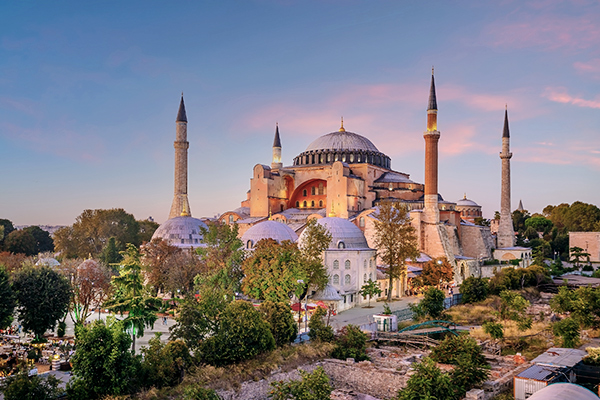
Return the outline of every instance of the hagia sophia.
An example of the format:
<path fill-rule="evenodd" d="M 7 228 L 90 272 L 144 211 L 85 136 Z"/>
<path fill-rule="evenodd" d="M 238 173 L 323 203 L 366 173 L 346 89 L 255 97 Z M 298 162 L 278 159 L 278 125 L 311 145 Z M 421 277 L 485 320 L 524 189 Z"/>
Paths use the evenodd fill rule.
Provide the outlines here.
<path fill-rule="evenodd" d="M 425 133 L 425 183 L 412 181 L 408 173 L 392 170 L 390 157 L 383 153 L 367 137 L 345 130 L 342 119 L 339 130 L 321 136 L 308 145 L 305 151 L 295 157 L 291 165 L 285 166 L 282 157 L 282 143 L 279 126 L 275 127 L 271 165 L 255 164 L 250 182 L 250 189 L 239 208 L 222 213 L 218 218 L 221 223 L 237 224 L 245 250 L 250 251 L 260 239 L 302 241 L 302 233 L 308 220 L 314 218 L 332 234 L 333 239 L 323 258 L 331 281 L 325 290 L 314 294 L 313 299 L 337 301 L 337 310 L 350 308 L 365 301 L 357 292 L 370 279 L 379 281 L 382 289 L 387 294 L 386 266 L 378 259 L 374 243 L 374 233 L 379 204 L 390 201 L 399 202 L 407 207 L 418 240 L 420 253 L 418 260 L 407 260 L 408 275 L 393 284 L 393 297 L 404 296 L 410 278 L 420 274 L 422 263 L 444 256 L 454 267 L 456 284 L 471 275 L 482 276 L 482 262 L 491 259 L 521 259 L 524 267 L 531 258 L 530 249 L 515 247 L 515 238 L 510 211 L 510 140 L 507 110 L 505 116 L 500 157 L 502 161 L 501 208 L 497 234 L 493 235 L 489 227 L 475 224 L 477 218 L 482 218 L 481 206 L 466 197 L 455 202 L 445 200 L 438 192 L 438 143 L 441 137 L 437 124 L 437 102 L 434 76 L 432 71 Z M 187 118 L 182 95 L 176 122 L 174 198 L 168 220 L 157 229 L 153 238 L 162 238 L 179 247 L 192 248 L 201 246 L 201 229 L 207 226 L 204 221 L 192 217 L 187 196 L 187 153 L 189 146 L 187 139 Z"/>

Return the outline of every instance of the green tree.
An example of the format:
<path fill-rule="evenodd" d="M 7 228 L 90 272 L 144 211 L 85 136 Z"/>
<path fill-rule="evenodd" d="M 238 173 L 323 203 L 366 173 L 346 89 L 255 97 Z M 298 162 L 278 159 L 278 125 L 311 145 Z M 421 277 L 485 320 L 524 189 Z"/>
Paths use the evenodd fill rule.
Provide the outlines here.
<path fill-rule="evenodd" d="M 310 339 L 314 341 L 315 340 L 326 342 L 331 342 L 335 339 L 334 333 L 332 327 L 326 324 L 323 320 L 328 311 L 321 307 L 317 307 L 317 308 L 311 317 L 308 324 L 309 330 L 308 334 Z"/>
<path fill-rule="evenodd" d="M 336 339 L 336 346 L 332 353 L 332 357 L 343 360 L 349 358 L 353 358 L 357 361 L 369 360 L 366 351 L 367 334 L 361 331 L 359 327 L 355 325 L 350 324 L 343 327 L 339 333 L 339 335 Z"/>
<path fill-rule="evenodd" d="M 582 248 L 578 247 L 572 247 L 569 249 L 571 257 L 570 262 L 574 263 L 574 266 L 578 268 L 581 266 L 580 261 L 581 263 L 581 259 L 589 259 L 590 255 L 589 253 L 585 252 Z"/>
<path fill-rule="evenodd" d="M 399 278 L 405 280 L 407 275 L 405 260 L 410 259 L 415 260 L 419 254 L 415 230 L 411 223 L 410 216 L 406 207 L 399 203 L 384 202 L 379 205 L 375 223 L 374 247 L 378 249 L 378 255 L 387 267 L 386 273 L 389 279 L 388 294 L 387 300 L 391 301 L 393 286 L 393 280 Z"/>
<path fill-rule="evenodd" d="M 9 279 L 9 275 L 3 266 L 0 265 L 0 329 L 4 329 L 9 326 L 10 326 L 13 320 L 13 314 L 16 303 L 15 299 L 15 295 L 13 291 L 12 286 Z"/>
<path fill-rule="evenodd" d="M 130 349 L 131 339 L 124 331 L 123 323 L 109 317 L 106 324 L 102 321 L 94 321 L 90 326 L 76 325 L 75 345 L 77 350 L 71 358 L 71 362 L 73 366 L 73 378 L 67 387 L 68 399 L 79 400 L 95 399 L 110 395 L 121 395 L 134 392 L 137 388 L 139 383 L 137 379 L 140 371 L 140 361 Z"/>
<path fill-rule="evenodd" d="M 252 358 L 262 353 L 273 350 L 275 346 L 275 341 L 271 333 L 269 324 L 265 321 L 261 313 L 249 302 L 238 300 L 228 304 L 224 311 L 219 316 L 218 325 L 214 334 L 201 343 L 199 350 L 201 360 L 211 365 L 221 366 Z"/>
<path fill-rule="evenodd" d="M 52 238 L 49 232 L 40 228 L 39 226 L 30 226 L 23 229 L 24 231 L 28 231 L 32 234 L 36 241 L 36 254 L 44 252 L 54 252 L 54 243 Z"/>
<path fill-rule="evenodd" d="M 140 255 L 138 250 L 133 244 L 128 244 L 126 252 L 123 252 L 124 258 L 122 264 L 119 269 L 119 276 L 113 276 L 111 282 L 113 297 L 106 302 L 105 306 L 112 312 L 123 314 L 127 312 L 127 316 L 123 321 L 123 325 L 125 329 L 131 330 L 132 338 L 132 350 L 135 351 L 135 338 L 143 336 L 145 327 L 152 328 L 157 318 L 156 313 L 162 304 L 161 299 L 152 296 L 144 281 L 140 259 Z"/>
<path fill-rule="evenodd" d="M 180 384 L 184 377 L 185 373 L 192 365 L 192 358 L 189 352 L 188 348 L 182 340 L 169 341 L 166 345 L 160 339 L 161 333 L 156 333 L 154 338 L 150 339 L 148 348 L 143 347 L 142 352 L 143 356 L 142 367 L 143 372 L 146 378 L 146 385 L 160 388 L 168 386 L 174 386 Z"/>
<path fill-rule="evenodd" d="M 140 246 L 140 227 L 133 215 L 129 214 L 122 209 L 97 209 L 95 210 L 85 210 L 77 217 L 75 222 L 72 227 L 62 228 L 55 233 L 55 247 L 69 257 L 73 256 L 83 258 L 91 255 L 95 257 L 101 253 L 110 238 L 115 237 L 117 248 L 121 251 L 125 250 L 126 244 L 130 243 L 136 246 Z"/>
<path fill-rule="evenodd" d="M 0 219 L 0 250 L 5 250 L 4 247 L 4 241 L 7 236 L 13 231 L 15 230 L 13 224 L 10 220 L 6 219 Z"/>
<path fill-rule="evenodd" d="M 62 394 L 62 390 L 59 386 L 61 381 L 52 375 L 48 375 L 44 377 L 37 375 L 29 376 L 27 368 L 14 375 L 10 376 L 5 379 L 0 380 L 0 391 L 4 396 L 4 400 L 53 400 L 57 398 Z"/>
<path fill-rule="evenodd" d="M 379 287 L 378 283 L 370 279 L 369 279 L 367 283 L 362 286 L 360 292 L 359 290 L 359 294 L 363 296 L 363 298 L 368 296 L 368 304 L 367 308 L 371 308 L 370 303 L 372 297 L 380 295 L 382 291 Z"/>
<path fill-rule="evenodd" d="M 520 210 L 517 210 L 513 211 L 512 216 L 513 225 L 515 232 L 519 232 L 523 233 L 526 228 L 526 222 L 530 217 L 529 213 L 525 210 L 521 211 Z"/>
<path fill-rule="evenodd" d="M 527 317 L 526 310 L 530 306 L 530 302 L 522 297 L 520 294 L 506 290 L 500 293 L 501 302 L 500 307 L 500 317 L 503 319 L 509 319 L 517 322 L 518 328 L 521 330 L 525 330 L 531 327 L 532 321 L 532 317 Z"/>
<path fill-rule="evenodd" d="M 169 339 L 182 339 L 191 350 L 198 355 L 199 347 L 204 340 L 215 334 L 219 327 L 220 316 L 234 298 L 234 293 L 226 290 L 222 287 L 222 283 L 216 275 L 196 278 L 196 288 L 200 291 L 197 299 L 189 293 L 180 303 L 175 325 L 170 328 L 171 335 Z"/>
<path fill-rule="evenodd" d="M 101 260 L 104 265 L 111 268 L 116 270 L 116 265 L 121 262 L 123 258 L 118 248 L 117 249 L 116 241 L 115 237 L 110 237 L 101 252 L 98 258 Z"/>
<path fill-rule="evenodd" d="M 433 319 L 439 318 L 442 314 L 444 310 L 444 304 L 443 304 L 445 297 L 444 292 L 434 287 L 430 287 L 425 291 L 423 300 L 419 303 L 425 313 Z"/>
<path fill-rule="evenodd" d="M 473 359 L 468 353 L 462 353 L 457 356 L 457 361 L 453 370 L 450 374 L 452 384 L 458 397 L 463 398 L 467 391 L 468 391 L 476 385 L 478 385 L 486 381 L 490 375 L 490 368 L 487 363 L 483 365 L 476 362 Z"/>
<path fill-rule="evenodd" d="M 573 318 L 566 318 L 562 320 L 555 322 L 552 326 L 553 331 L 554 335 L 560 337 L 562 341 L 561 347 L 574 348 L 577 344 L 579 340 L 580 330 L 580 324 Z"/>
<path fill-rule="evenodd" d="M 185 400 L 221 400 L 221 397 L 217 395 L 213 389 L 209 389 L 205 388 L 198 384 L 193 384 L 185 387 L 182 399 Z"/>
<path fill-rule="evenodd" d="M 282 346 L 294 341 L 298 332 L 298 328 L 296 322 L 295 322 L 288 303 L 277 303 L 269 301 L 266 301 L 261 304 L 260 309 L 266 321 L 269 323 L 271 332 L 275 340 L 276 346 Z"/>
<path fill-rule="evenodd" d="M 600 325 L 600 289 L 589 287 L 581 287 L 574 291 L 565 286 L 561 286 L 557 295 L 551 300 L 550 304 L 553 311 L 564 314 L 567 313 L 584 328 L 597 327 Z"/>
<path fill-rule="evenodd" d="M 547 233 L 553 228 L 553 224 L 551 220 L 548 219 L 541 215 L 535 215 L 525 221 L 525 227 L 527 228 L 532 227 L 536 232 L 540 232 Z"/>
<path fill-rule="evenodd" d="M 90 309 L 93 305 L 99 306 L 108 298 L 111 288 L 111 272 L 105 267 L 95 260 L 90 259 L 82 261 L 73 272 L 71 277 L 72 289 L 72 297 L 69 311 L 72 319 L 76 324 L 82 323 L 91 315 Z"/>
<path fill-rule="evenodd" d="M 307 291 L 310 286 L 322 291 L 328 282 L 327 270 L 323 264 L 323 253 L 330 245 L 332 237 L 325 226 L 318 224 L 317 219 L 313 218 L 308 221 L 302 235 L 302 240 L 299 245 L 299 249 L 303 259 L 303 265 L 306 277 L 305 286 Z"/>
<path fill-rule="evenodd" d="M 18 317 L 25 331 L 35 333 L 36 341 L 40 341 L 46 330 L 55 328 L 56 322 L 64 316 L 67 312 L 71 296 L 71 289 L 69 281 L 63 276 L 46 266 L 37 268 L 27 267 L 15 274 L 13 282 L 13 289 L 16 296 Z"/>
<path fill-rule="evenodd" d="M 597 225 L 600 220 L 600 209 L 594 205 L 576 201 L 570 205 L 566 203 L 555 206 L 549 205 L 543 209 L 543 215 L 550 219 L 554 225 L 558 228 L 560 233 L 579 231 L 594 231 L 597 227 Z"/>
<path fill-rule="evenodd" d="M 471 276 L 464 280 L 460 287 L 460 292 L 462 295 L 462 303 L 473 303 L 481 301 L 487 298 L 489 290 L 487 280 L 482 278 L 478 277 Z"/>
<path fill-rule="evenodd" d="M 270 300 L 276 302 L 288 302 L 293 293 L 299 298 L 304 290 L 304 283 L 309 278 L 301 264 L 301 255 L 295 243 L 285 241 L 280 244 L 271 239 L 263 239 L 257 243 L 251 256 L 244 261 L 243 265 L 244 279 L 242 283 L 242 291 L 247 295 L 260 300 Z"/>
<path fill-rule="evenodd" d="M 7 251 L 14 253 L 21 253 L 30 256 L 37 254 L 37 243 L 35 238 L 30 231 L 22 230 L 16 230 L 8 234 L 5 240 L 4 247 Z"/>
<path fill-rule="evenodd" d="M 483 354 L 481 347 L 478 345 L 476 340 L 468 335 L 463 334 L 461 335 L 448 335 L 442 340 L 438 346 L 434 347 L 430 356 L 434 361 L 446 364 L 458 365 L 460 354 L 468 355 L 473 363 L 479 366 L 484 366 L 488 365 Z"/>
<path fill-rule="evenodd" d="M 140 243 L 145 243 L 150 242 L 154 233 L 158 228 L 159 224 L 153 221 L 148 220 L 138 220 L 139 230 L 139 239 Z"/>
<path fill-rule="evenodd" d="M 242 242 L 238 237 L 238 228 L 237 223 L 231 226 L 227 224 L 218 222 L 208 222 L 208 230 L 202 229 L 203 236 L 202 240 L 206 247 L 199 247 L 196 251 L 205 265 L 206 272 L 220 281 L 220 286 L 227 290 L 234 292 L 240 292 L 240 283 L 243 277 L 242 266 L 245 256 Z"/>
<path fill-rule="evenodd" d="M 430 358 L 426 357 L 421 362 L 414 365 L 415 372 L 408 380 L 405 388 L 398 392 L 397 400 L 427 400 L 438 399 L 453 400 L 457 398 L 455 395 L 455 388 L 448 373 L 443 372 L 436 366 L 434 361 Z"/>
<path fill-rule="evenodd" d="M 329 382 L 329 379 L 323 368 L 319 366 L 311 373 L 301 370 L 300 369 L 301 381 L 276 381 L 271 383 L 272 389 L 269 394 L 269 398 L 276 400 L 330 400 L 333 389 Z"/>

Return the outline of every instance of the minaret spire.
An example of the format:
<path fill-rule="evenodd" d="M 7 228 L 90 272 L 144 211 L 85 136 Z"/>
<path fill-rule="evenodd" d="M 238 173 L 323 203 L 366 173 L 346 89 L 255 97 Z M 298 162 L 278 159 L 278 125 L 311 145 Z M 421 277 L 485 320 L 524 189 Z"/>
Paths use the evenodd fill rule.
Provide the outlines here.
<path fill-rule="evenodd" d="M 169 215 L 169 219 L 181 216 L 191 216 L 191 212 L 187 195 L 188 193 L 188 153 L 189 143 L 187 140 L 187 119 L 184 101 L 182 92 L 182 95 L 176 119 L 176 139 L 174 143 L 175 153 L 174 191 L 174 197 Z"/>
<path fill-rule="evenodd" d="M 427 129 L 424 134 L 425 144 L 425 182 L 424 205 L 424 221 L 430 223 L 439 223 L 438 193 L 438 145 L 440 133 L 437 129 L 437 104 L 434 77 L 432 67 L 432 74 L 427 115 Z"/>
<path fill-rule="evenodd" d="M 515 243 L 515 236 L 511 212 L 511 186 L 510 161 L 512 154 L 510 151 L 510 140 L 507 107 L 505 107 L 505 112 L 504 125 L 502 137 L 502 151 L 500 155 L 502 166 L 501 189 L 501 201 L 499 226 L 497 236 L 497 244 L 498 248 L 514 247 Z"/>
<path fill-rule="evenodd" d="M 276 121 L 276 128 L 274 140 L 272 150 L 272 161 L 271 166 L 272 170 L 277 170 L 282 168 L 281 154 L 282 148 L 279 131 L 278 124 Z"/>

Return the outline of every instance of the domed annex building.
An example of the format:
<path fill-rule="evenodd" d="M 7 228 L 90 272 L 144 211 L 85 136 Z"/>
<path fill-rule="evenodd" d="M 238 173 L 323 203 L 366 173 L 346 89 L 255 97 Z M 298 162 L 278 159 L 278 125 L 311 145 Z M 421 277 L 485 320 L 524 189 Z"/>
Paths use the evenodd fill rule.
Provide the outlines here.
<path fill-rule="evenodd" d="M 272 239 L 280 244 L 284 241 L 296 242 L 298 240 L 298 236 L 295 231 L 285 224 L 277 221 L 267 220 L 252 226 L 242 235 L 241 240 L 244 244 L 244 248 L 247 250 L 253 250 L 254 246 L 262 239 Z"/>

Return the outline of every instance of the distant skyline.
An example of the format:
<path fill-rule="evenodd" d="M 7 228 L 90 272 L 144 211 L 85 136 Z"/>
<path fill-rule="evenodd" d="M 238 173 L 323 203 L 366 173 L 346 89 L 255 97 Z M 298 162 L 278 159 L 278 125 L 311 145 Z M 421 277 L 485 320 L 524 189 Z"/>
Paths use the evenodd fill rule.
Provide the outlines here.
<path fill-rule="evenodd" d="M 249 189 L 254 164 L 270 164 L 275 123 L 279 122 L 284 166 L 318 137 L 338 129 L 343 115 L 345 129 L 365 136 L 392 159 L 392 169 L 410 174 L 412 180 L 423 183 L 425 122 L 431 67 L 435 67 L 440 132 L 439 191 L 445 200 L 456 201 L 465 195 L 480 204 L 487 219 L 500 209 L 501 140 L 505 103 L 508 107 L 511 134 L 512 210 L 521 202 L 533 214 L 547 205 L 580 201 L 600 205 L 600 2 L 591 0 L 477 1 L 302 1 L 284 0 L 173 2 L 131 0 L 91 2 L 59 1 L 4 2 L 0 7 L 0 160 L 0 216 L 18 225 L 70 225 L 84 209 L 122 208 L 139 219 L 153 218 L 160 224 L 167 219 L 173 194 L 175 119 L 182 90 L 187 108 L 189 151 L 189 200 L 193 217 L 210 217 L 238 207 Z"/>

